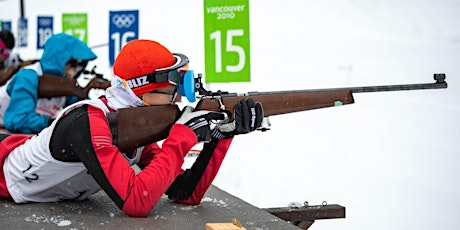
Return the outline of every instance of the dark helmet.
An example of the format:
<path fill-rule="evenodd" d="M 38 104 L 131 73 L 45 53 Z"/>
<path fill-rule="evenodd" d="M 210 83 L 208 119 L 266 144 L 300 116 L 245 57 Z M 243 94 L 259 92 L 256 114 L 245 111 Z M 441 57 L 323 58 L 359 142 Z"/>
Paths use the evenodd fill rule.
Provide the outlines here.
<path fill-rule="evenodd" d="M 15 44 L 15 40 L 14 36 L 10 30 L 3 30 L 1 31 L 0 32 L 0 38 L 6 46 L 7 48 L 12 49 L 14 48 Z"/>

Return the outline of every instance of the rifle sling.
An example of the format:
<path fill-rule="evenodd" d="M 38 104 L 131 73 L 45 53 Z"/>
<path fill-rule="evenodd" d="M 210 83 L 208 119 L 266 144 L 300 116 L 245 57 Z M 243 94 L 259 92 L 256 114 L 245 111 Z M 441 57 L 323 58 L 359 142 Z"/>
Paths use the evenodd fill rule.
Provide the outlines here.
<path fill-rule="evenodd" d="M 117 113 L 115 112 L 111 112 L 106 114 L 108 120 L 110 131 L 112 135 L 112 144 L 116 146 L 118 146 L 118 135 L 117 118 Z"/>

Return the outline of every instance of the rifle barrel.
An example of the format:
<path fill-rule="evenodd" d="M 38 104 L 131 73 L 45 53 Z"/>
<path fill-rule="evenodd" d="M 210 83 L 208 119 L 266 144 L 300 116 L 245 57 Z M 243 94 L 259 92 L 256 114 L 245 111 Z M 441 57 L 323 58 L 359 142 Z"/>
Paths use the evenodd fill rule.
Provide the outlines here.
<path fill-rule="evenodd" d="M 442 73 L 443 74 L 434 74 L 434 79 L 437 81 L 433 83 L 411 84 L 389 85 L 375 86 L 353 87 L 336 88 L 320 89 L 297 90 L 287 91 L 265 92 L 248 92 L 249 96 L 261 95 L 270 94 L 281 94 L 292 93 L 309 92 L 332 91 L 344 90 L 352 91 L 352 93 L 380 92 L 389 91 L 396 91 L 413 90 L 434 89 L 438 89 L 447 88 L 447 82 L 445 82 L 446 75 Z"/>
<path fill-rule="evenodd" d="M 378 86 L 356 87 L 344 88 L 342 89 L 347 89 L 352 91 L 354 93 L 378 92 L 387 91 L 396 91 L 413 90 L 434 89 L 438 89 L 447 88 L 447 82 L 445 82 L 446 76 L 443 72 L 438 74 L 434 74 L 434 80 L 436 81 L 435 83 L 417 84 L 413 84 L 391 85 Z"/>
<path fill-rule="evenodd" d="M 438 89 L 447 88 L 447 84 L 448 83 L 444 82 L 442 83 L 438 83 L 416 84 L 394 85 L 379 86 L 357 87 L 353 87 L 347 88 L 350 90 L 354 93 L 378 92 L 389 91 L 396 91 L 413 90 L 434 89 Z"/>

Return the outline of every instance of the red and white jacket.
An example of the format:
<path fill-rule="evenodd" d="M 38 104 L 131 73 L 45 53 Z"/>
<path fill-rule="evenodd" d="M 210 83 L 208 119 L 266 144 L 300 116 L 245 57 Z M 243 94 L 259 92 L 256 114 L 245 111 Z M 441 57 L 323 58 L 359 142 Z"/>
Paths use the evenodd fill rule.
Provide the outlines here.
<path fill-rule="evenodd" d="M 52 124 L 37 135 L 10 134 L 0 142 L 0 180 L 0 197 L 13 198 L 16 203 L 35 202 L 50 202 L 69 199 L 78 200 L 84 199 L 98 191 L 102 188 L 124 213 L 130 216 L 143 217 L 147 216 L 164 193 L 179 203 L 195 205 L 199 204 L 216 175 L 231 143 L 232 139 L 214 140 L 210 143 L 205 144 L 202 152 L 191 169 L 185 171 L 181 169 L 185 156 L 198 141 L 193 131 L 183 124 L 173 124 L 168 137 L 163 141 L 161 148 L 155 143 L 137 149 L 134 153 L 128 154 L 121 153 L 117 147 L 112 144 L 112 135 L 106 115 L 111 110 L 107 105 L 106 99 L 102 98 L 98 100 L 89 100 L 80 102 L 65 109 Z M 57 137 L 61 133 L 55 134 L 60 122 L 72 111 L 77 109 L 83 111 L 78 119 L 90 128 L 78 127 L 68 138 L 80 135 L 78 143 L 66 144 L 66 148 L 70 149 L 78 155 L 78 161 L 65 161 L 59 160 L 51 153 L 50 146 Z M 131 164 L 138 164 L 142 170 L 136 174 Z"/>

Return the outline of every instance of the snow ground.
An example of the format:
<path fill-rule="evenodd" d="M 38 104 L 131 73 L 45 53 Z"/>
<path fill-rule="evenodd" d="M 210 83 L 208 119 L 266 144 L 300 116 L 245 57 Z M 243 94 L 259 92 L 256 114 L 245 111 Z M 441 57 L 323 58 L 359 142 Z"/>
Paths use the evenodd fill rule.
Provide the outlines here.
<path fill-rule="evenodd" d="M 250 2 L 251 20 L 251 51 L 252 83 L 224 84 L 213 84 L 208 87 L 213 90 L 221 89 L 232 92 L 263 91 L 432 82 L 433 73 L 447 73 L 448 89 L 404 92 L 355 94 L 355 104 L 346 106 L 271 117 L 272 131 L 236 137 L 214 185 L 259 207 L 272 207 L 285 206 L 289 203 L 306 201 L 314 205 L 323 203 L 338 204 L 346 207 L 346 219 L 319 220 L 309 229 L 456 229 L 460 222 L 460 186 L 455 178 L 460 174 L 460 149 L 457 144 L 460 137 L 459 75 L 460 51 L 460 0 L 385 1 L 377 0 L 342 0 L 316 1 L 294 0 L 254 0 Z M 59 18 L 61 12 L 88 12 L 90 22 L 98 22 L 90 25 L 90 46 L 107 43 L 107 26 L 108 10 L 140 9 L 140 37 L 158 40 L 175 52 L 183 52 L 189 56 L 196 71 L 203 71 L 203 21 L 202 2 L 178 0 L 149 2 L 145 1 L 79 1 L 72 0 L 64 1 L 37 0 L 25 2 L 31 28 L 37 15 L 55 15 L 56 32 L 60 25 Z M 17 18 L 17 1 L 0 1 L 0 14 L 2 19 Z M 112 73 L 107 65 L 107 48 L 97 48 L 97 68 L 108 76 Z M 18 50 L 23 57 L 34 58 L 40 54 L 32 48 Z M 29 44 L 36 44 L 32 36 Z"/>

